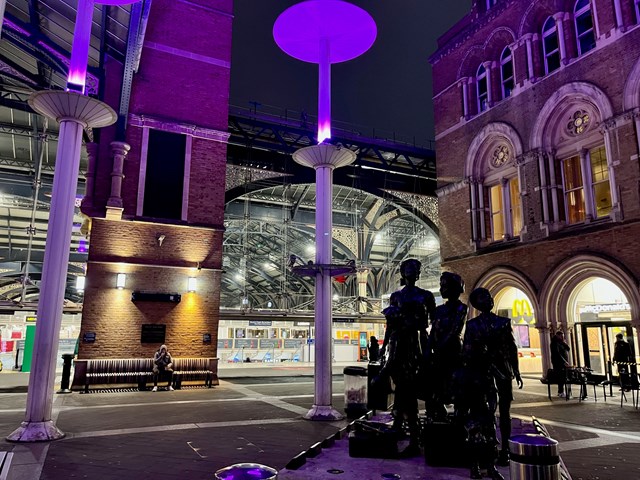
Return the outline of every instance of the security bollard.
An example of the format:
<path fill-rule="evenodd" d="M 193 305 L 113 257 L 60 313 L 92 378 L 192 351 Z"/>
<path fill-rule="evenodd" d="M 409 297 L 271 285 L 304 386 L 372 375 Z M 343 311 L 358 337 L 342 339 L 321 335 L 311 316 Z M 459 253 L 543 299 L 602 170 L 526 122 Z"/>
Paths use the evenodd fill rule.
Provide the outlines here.
<path fill-rule="evenodd" d="M 74 354 L 62 354 L 63 362 L 63 366 L 61 382 L 61 388 L 55 393 L 62 394 L 73 393 L 69 388 L 70 384 L 71 362 L 74 357 Z"/>
<path fill-rule="evenodd" d="M 510 457 L 510 480 L 560 480 L 560 462 L 558 444 L 556 440 L 537 434 L 523 434 L 514 436 L 509 439 Z"/>
<path fill-rule="evenodd" d="M 217 471 L 214 478 L 216 480 L 273 480 L 277 478 L 278 471 L 270 467 L 263 465 L 252 463 L 239 463 L 223 468 Z"/>

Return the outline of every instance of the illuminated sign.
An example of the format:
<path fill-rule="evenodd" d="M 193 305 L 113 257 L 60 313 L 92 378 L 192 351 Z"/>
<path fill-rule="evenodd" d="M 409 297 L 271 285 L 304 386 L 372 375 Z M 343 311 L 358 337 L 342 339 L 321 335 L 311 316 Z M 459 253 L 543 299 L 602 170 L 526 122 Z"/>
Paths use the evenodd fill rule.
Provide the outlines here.
<path fill-rule="evenodd" d="M 627 311 L 631 311 L 629 303 L 620 303 L 618 304 L 602 304 L 584 305 L 579 307 L 579 313 L 593 313 L 610 312 Z"/>
<path fill-rule="evenodd" d="M 31 323 L 35 323 L 37 321 L 37 317 L 35 316 L 26 316 L 25 321 L 26 322 Z"/>
<path fill-rule="evenodd" d="M 522 316 L 533 316 L 531 305 L 527 299 L 520 300 L 516 299 L 512 305 L 512 318 L 516 318 Z"/>

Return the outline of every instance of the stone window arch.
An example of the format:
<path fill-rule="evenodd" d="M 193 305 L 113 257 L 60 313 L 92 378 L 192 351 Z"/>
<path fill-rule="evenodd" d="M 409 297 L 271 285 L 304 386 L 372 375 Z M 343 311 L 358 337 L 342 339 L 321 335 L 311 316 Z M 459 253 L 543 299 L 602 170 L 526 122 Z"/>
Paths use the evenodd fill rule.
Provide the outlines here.
<path fill-rule="evenodd" d="M 578 57 L 595 48 L 596 42 L 595 32 L 591 6 L 590 0 L 577 0 L 574 7 L 574 22 L 578 52 Z"/>
<path fill-rule="evenodd" d="M 595 86 L 580 81 L 563 86 L 547 100 L 540 113 L 532 131 L 531 146 L 539 148 L 547 162 L 540 162 L 542 183 L 550 185 L 550 190 L 541 192 L 543 196 L 550 194 L 551 198 L 543 199 L 543 203 L 552 210 L 544 212 L 545 218 L 549 218 L 555 230 L 565 225 L 587 223 L 599 219 L 616 218 L 616 213 L 619 209 L 612 165 L 613 161 L 608 129 L 606 122 L 612 115 L 612 107 L 606 96 Z"/>
<path fill-rule="evenodd" d="M 521 180 L 516 158 L 522 154 L 522 146 L 519 136 L 509 125 L 501 123 L 493 123 L 486 126 L 476 137 L 471 144 L 468 155 L 466 176 L 469 182 L 471 202 L 472 241 L 479 247 L 492 243 L 506 241 L 519 237 L 524 225 L 523 220 L 521 198 Z"/>

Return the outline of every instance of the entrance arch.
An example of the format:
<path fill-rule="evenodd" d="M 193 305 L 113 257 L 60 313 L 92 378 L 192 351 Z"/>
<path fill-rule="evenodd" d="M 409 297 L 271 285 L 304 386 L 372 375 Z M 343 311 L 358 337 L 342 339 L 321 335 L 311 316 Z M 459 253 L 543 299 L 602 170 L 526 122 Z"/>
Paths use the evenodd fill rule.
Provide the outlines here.
<path fill-rule="evenodd" d="M 535 288 L 529 279 L 521 272 L 510 267 L 501 266 L 493 268 L 487 272 L 478 280 L 476 288 L 482 287 L 488 289 L 494 299 L 494 312 L 501 316 L 510 318 L 518 349 L 520 368 L 521 372 L 543 372 L 542 354 L 544 345 L 543 338 L 548 336 L 546 325 L 538 317 L 538 302 Z"/>

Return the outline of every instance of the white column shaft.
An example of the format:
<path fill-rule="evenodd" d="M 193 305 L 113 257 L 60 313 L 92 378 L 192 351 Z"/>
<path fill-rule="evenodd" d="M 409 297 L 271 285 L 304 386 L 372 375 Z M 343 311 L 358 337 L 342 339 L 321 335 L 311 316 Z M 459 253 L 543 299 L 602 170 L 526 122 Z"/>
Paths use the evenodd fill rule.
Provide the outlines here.
<path fill-rule="evenodd" d="M 332 402 L 331 336 L 332 318 L 331 274 L 321 269 L 316 275 L 315 330 L 315 393 L 314 402 L 315 406 L 330 406 Z M 328 165 L 316 168 L 316 265 L 330 265 L 332 260 L 332 203 L 333 167 Z"/>
<path fill-rule="evenodd" d="M 50 212 L 37 316 L 38 320 L 35 335 L 32 365 L 29 381 L 25 421 L 30 422 L 45 422 L 51 420 L 53 391 L 54 387 L 56 360 L 68 266 L 75 200 L 82 143 L 83 125 L 72 120 L 61 120 Z"/>

